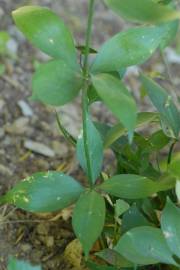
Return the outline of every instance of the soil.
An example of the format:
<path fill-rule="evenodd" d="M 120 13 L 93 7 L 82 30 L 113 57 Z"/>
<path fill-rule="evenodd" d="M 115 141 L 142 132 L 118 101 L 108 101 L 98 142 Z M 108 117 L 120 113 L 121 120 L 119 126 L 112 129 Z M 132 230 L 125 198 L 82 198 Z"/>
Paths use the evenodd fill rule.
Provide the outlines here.
<path fill-rule="evenodd" d="M 9 189 L 18 181 L 38 171 L 56 170 L 63 171 L 70 174 L 80 181 L 84 181 L 84 176 L 75 158 L 74 150 L 64 139 L 57 127 L 54 110 L 41 104 L 30 101 L 29 97 L 31 94 L 31 78 L 37 62 L 42 62 L 48 60 L 47 56 L 34 48 L 29 44 L 17 29 L 14 24 L 11 17 L 11 12 L 20 6 L 31 4 L 36 4 L 49 7 L 62 17 L 72 30 L 78 45 L 84 44 L 84 33 L 87 16 L 87 0 L 80 0 L 76 1 L 70 0 L 0 0 L 0 31 L 7 31 L 11 37 L 10 49 L 11 55 L 5 57 L 1 57 L 0 62 L 6 65 L 6 71 L 0 78 L 0 194 L 5 193 Z M 62 270 L 78 269 L 77 262 L 72 261 L 65 255 L 68 251 L 69 244 L 75 243 L 77 248 L 78 244 L 72 241 L 75 237 L 72 231 L 71 224 L 71 208 L 59 213 L 43 215 L 33 215 L 24 212 L 11 206 L 4 206 L 0 208 L 0 270 L 6 269 L 6 265 L 8 256 L 13 255 L 30 261 L 36 264 L 41 263 L 44 270 L 64 269 Z M 94 48 L 98 48 L 102 42 L 117 32 L 130 26 L 111 12 L 107 10 L 101 1 L 97 1 L 95 17 L 93 40 L 92 43 Z M 78 136 L 81 125 L 81 112 L 79 99 L 77 99 L 66 106 L 57 109 L 61 115 L 65 126 L 74 136 Z M 141 109 L 151 110 L 149 102 L 145 99 L 142 104 L 140 98 L 139 87 L 136 70 L 131 69 L 127 78 L 128 85 L 134 89 L 133 93 L 138 103 L 141 104 Z M 100 104 L 93 106 L 92 110 L 95 119 L 98 119 L 103 122 L 109 122 L 113 123 L 115 121 L 111 114 Z M 149 71 L 154 70 L 163 74 L 166 74 L 165 68 L 158 54 L 143 67 Z M 178 66 L 176 62 L 172 62 L 170 68 L 173 75 L 173 87 L 166 79 L 166 85 L 168 89 L 172 88 L 176 90 L 180 84 L 180 80 L 178 76 Z M 41 143 L 45 149 L 45 153 L 38 153 L 27 148 L 26 145 L 29 140 L 33 143 Z M 111 157 L 107 152 L 107 157 L 110 171 L 113 162 Z"/>

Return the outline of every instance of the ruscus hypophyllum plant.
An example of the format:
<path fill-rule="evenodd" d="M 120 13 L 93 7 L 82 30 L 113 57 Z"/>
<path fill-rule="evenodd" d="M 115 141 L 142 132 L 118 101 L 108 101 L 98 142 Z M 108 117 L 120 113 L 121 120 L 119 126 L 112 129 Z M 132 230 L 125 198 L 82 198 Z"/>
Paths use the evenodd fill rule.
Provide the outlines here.
<path fill-rule="evenodd" d="M 91 38 L 95 0 L 89 0 L 89 11 L 85 45 L 75 46 L 72 35 L 67 27 L 59 17 L 47 8 L 36 6 L 28 6 L 22 7 L 13 12 L 13 17 L 17 26 L 34 45 L 52 58 L 49 62 L 40 65 L 33 77 L 32 84 L 33 91 L 32 99 L 53 106 L 61 106 L 73 100 L 80 93 L 82 97 L 82 131 L 76 140 L 63 126 L 57 114 L 57 120 L 60 128 L 67 139 L 75 146 L 78 160 L 87 177 L 87 183 L 85 187 L 71 177 L 57 171 L 39 172 L 25 179 L 17 184 L 1 198 L 1 203 L 9 203 L 28 211 L 37 213 L 58 211 L 75 203 L 72 219 L 73 229 L 82 246 L 87 260 L 94 244 L 100 237 L 100 245 L 103 249 L 95 254 L 102 259 L 102 264 L 97 265 L 93 261 L 88 261 L 88 268 L 94 269 L 180 269 L 180 211 L 178 207 L 180 198 L 180 155 L 173 153 L 174 145 L 179 142 L 180 122 L 180 113 L 171 96 L 158 84 L 151 78 L 141 72 L 140 81 L 146 94 L 156 108 L 157 112 L 139 112 L 135 100 L 124 83 L 123 78 L 127 68 L 134 65 L 140 65 L 150 58 L 158 48 L 163 55 L 163 50 L 171 43 L 177 32 L 180 15 L 173 1 L 143 0 L 103 0 L 108 7 L 127 20 L 139 25 L 117 34 L 104 43 L 98 52 L 91 48 Z M 93 123 L 89 108 L 94 101 L 102 101 L 117 119 L 117 123 L 114 127 L 106 123 Z M 117 162 L 116 175 L 108 176 L 105 172 L 101 173 L 103 158 L 103 152 L 104 148 L 111 148 L 115 155 Z M 138 128 L 146 124 L 153 124 L 157 131 L 145 136 L 139 132 Z M 169 148 L 166 160 L 159 161 L 160 152 L 164 147 Z M 80 65 L 77 55 L 77 50 L 79 50 L 83 60 Z M 95 54 L 94 60 L 89 62 L 89 57 L 91 53 Z"/>

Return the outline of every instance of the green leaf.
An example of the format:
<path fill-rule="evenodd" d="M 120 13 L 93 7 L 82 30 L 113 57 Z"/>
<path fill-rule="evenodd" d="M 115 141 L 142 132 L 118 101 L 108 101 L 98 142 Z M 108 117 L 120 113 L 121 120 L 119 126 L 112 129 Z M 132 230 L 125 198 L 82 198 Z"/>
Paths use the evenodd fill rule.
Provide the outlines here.
<path fill-rule="evenodd" d="M 168 199 L 165 207 L 162 213 L 161 220 L 161 226 L 164 236 L 169 247 L 173 254 L 180 258 L 180 209 L 178 208 Z"/>
<path fill-rule="evenodd" d="M 121 228 L 122 234 L 123 234 L 131 229 L 135 227 L 146 226 L 151 226 L 151 224 L 140 211 L 136 205 L 135 202 L 123 216 L 122 219 L 122 224 Z"/>
<path fill-rule="evenodd" d="M 92 103 L 97 101 L 101 101 L 101 99 L 99 95 L 98 95 L 96 90 L 93 85 L 90 85 L 88 89 L 88 94 L 89 104 L 93 104 Z M 127 69 L 122 68 L 124 69 L 120 69 L 119 71 L 110 72 L 109 74 L 118 79 L 122 79 L 124 77 L 126 70 Z"/>
<path fill-rule="evenodd" d="M 91 261 L 89 261 L 86 263 L 88 267 L 88 269 L 93 270 L 119 270 L 117 268 L 105 265 L 100 265 L 95 263 Z"/>
<path fill-rule="evenodd" d="M 172 98 L 165 90 L 165 89 L 160 86 L 152 80 L 146 76 L 145 75 L 141 75 L 141 80 L 153 104 L 159 112 L 161 117 L 164 122 L 170 126 L 172 130 L 175 137 L 179 137 L 178 136 L 180 129 L 180 123 L 179 118 L 180 120 L 180 114 L 178 110 L 173 102 Z"/>
<path fill-rule="evenodd" d="M 157 150 L 155 151 L 159 150 L 158 151 L 165 147 L 170 141 L 170 138 L 165 135 L 162 130 L 159 130 L 154 133 L 153 133 L 149 139 L 149 145 L 150 143 L 149 147 L 153 149 L 151 150 Z"/>
<path fill-rule="evenodd" d="M 115 12 L 119 15 L 126 19 L 131 20 L 129 21 L 139 22 L 158 23 L 180 18 L 180 14 L 179 12 L 174 10 L 167 6 L 164 6 L 160 4 L 156 3 L 152 0 L 120 0 L 104 0 L 108 7 L 109 7 Z"/>
<path fill-rule="evenodd" d="M 126 31 L 119 33 L 106 42 L 104 44 L 101 48 L 95 59 L 91 69 L 93 73 L 116 71 L 120 69 L 120 68 L 124 68 L 130 66 L 144 63 L 154 52 L 158 47 L 164 36 L 165 35 L 163 27 L 157 27 L 151 26 L 153 27 L 142 27 L 132 28 Z"/>
<path fill-rule="evenodd" d="M 177 180 L 175 189 L 177 198 L 179 203 L 180 201 L 180 180 Z"/>
<path fill-rule="evenodd" d="M 145 198 L 157 192 L 159 187 L 157 183 L 145 177 L 139 175 L 127 174 L 122 174 L 114 176 L 113 177 L 107 180 L 98 186 L 99 189 L 117 197 L 128 199 L 138 199 Z"/>
<path fill-rule="evenodd" d="M 73 213 L 72 222 L 75 233 L 77 237 L 80 241 L 83 247 L 84 252 L 86 257 L 88 256 L 89 252 L 93 245 L 100 235 L 102 231 L 104 225 L 105 217 L 105 202 L 102 196 L 96 192 L 92 190 L 86 192 L 81 195 L 76 205 Z"/>
<path fill-rule="evenodd" d="M 58 60 L 54 60 L 41 65 L 37 70 L 33 78 L 32 86 L 33 88 L 33 93 L 32 100 L 39 100 L 45 104 L 57 106 L 66 104 L 66 103 L 71 101 L 75 97 L 77 96 L 81 87 L 82 81 L 81 74 L 68 66 L 64 61 Z"/>
<path fill-rule="evenodd" d="M 155 264 L 159 262 L 168 264 L 172 264 L 177 265 L 173 259 L 170 251 L 164 238 L 163 234 L 160 229 L 155 228 L 147 226 L 143 226 L 141 227 L 133 228 L 122 236 L 114 249 L 121 254 L 127 259 L 132 262 L 140 265 L 144 265 Z"/>
<path fill-rule="evenodd" d="M 162 25 L 161 27 L 164 28 L 164 36 L 160 44 L 160 46 L 161 50 L 165 49 L 174 39 L 178 31 L 179 23 L 179 21 L 178 20 L 174 20 L 176 21 L 169 22 Z"/>
<path fill-rule="evenodd" d="M 23 261 L 17 260 L 16 258 L 12 257 L 10 257 L 8 263 L 8 270 L 41 270 L 41 267 L 39 266 L 32 266 L 28 263 Z"/>
<path fill-rule="evenodd" d="M 102 100 L 101 99 L 98 95 L 96 90 L 93 85 L 90 85 L 88 89 L 87 96 L 88 94 L 88 103 L 91 104 L 95 102 Z"/>
<path fill-rule="evenodd" d="M 130 208 L 129 204 L 125 201 L 120 199 L 118 199 L 117 201 L 116 199 L 115 208 L 115 216 L 118 218 L 120 216 Z"/>
<path fill-rule="evenodd" d="M 104 147 L 107 148 L 112 145 L 115 141 L 125 134 L 127 131 L 121 124 L 117 124 L 110 129 L 105 138 Z M 143 113 L 138 113 L 137 117 L 137 121 L 136 128 L 139 128 L 146 124 L 148 124 L 152 122 L 156 122 L 160 120 L 157 118 L 159 118 L 157 113 L 149 112 L 141 112 Z"/>
<path fill-rule="evenodd" d="M 11 203 L 18 207 L 31 212 L 51 212 L 60 210 L 69 206 L 75 202 L 83 191 L 83 187 L 71 177 L 58 172 L 50 171 L 46 173 L 36 173 L 20 182 L 15 185 L 15 187 L 10 190 L 3 198 L 4 203 Z"/>
<path fill-rule="evenodd" d="M 89 153 L 90 161 L 91 177 L 94 184 L 101 171 L 103 159 L 103 143 L 101 137 L 101 136 L 91 120 L 89 113 L 87 113 L 86 117 L 87 137 L 87 145 Z M 78 139 L 76 148 L 77 156 L 81 166 L 86 173 L 87 175 L 88 173 L 88 167 L 85 153 L 84 140 L 83 135 L 83 131 L 81 131 L 81 133 Z"/>
<path fill-rule="evenodd" d="M 101 250 L 101 251 L 96 253 L 95 255 L 102 259 L 108 263 L 115 266 L 119 268 L 122 267 L 128 267 L 128 268 L 133 266 L 131 262 L 127 261 L 124 257 L 119 254 L 119 253 L 112 249 L 103 249 L 105 250 Z"/>
<path fill-rule="evenodd" d="M 61 58 L 72 67 L 76 66 L 77 64 L 76 50 L 74 44 L 72 36 L 68 28 L 64 24 L 64 23 L 57 15 L 47 8 L 38 6 L 25 6 L 15 10 L 12 14 L 14 19 L 17 26 L 23 33 L 32 43 L 34 45 L 47 54 L 55 58 Z"/>
<path fill-rule="evenodd" d="M 176 178 L 180 180 L 180 155 L 178 155 L 172 159 L 171 163 L 170 163 L 168 168 L 171 174 L 175 176 Z"/>
<path fill-rule="evenodd" d="M 136 123 L 137 113 L 137 109 L 135 101 L 122 82 L 114 77 L 108 74 L 100 74 L 92 77 L 94 87 L 95 87 L 98 94 L 102 99 L 107 106 L 119 120 L 125 126 L 129 132 L 133 133 Z"/>

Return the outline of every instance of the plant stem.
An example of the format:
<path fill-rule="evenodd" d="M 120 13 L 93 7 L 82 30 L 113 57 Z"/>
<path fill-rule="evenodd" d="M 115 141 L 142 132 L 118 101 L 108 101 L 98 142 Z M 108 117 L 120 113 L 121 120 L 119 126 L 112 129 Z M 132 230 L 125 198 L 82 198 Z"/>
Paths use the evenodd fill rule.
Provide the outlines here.
<path fill-rule="evenodd" d="M 169 150 L 167 164 L 169 165 L 171 163 L 173 151 L 176 143 L 176 141 L 174 141 L 171 145 Z"/>
<path fill-rule="evenodd" d="M 88 133 L 87 126 L 88 110 L 88 105 L 87 92 L 89 85 L 88 72 L 89 74 L 88 65 L 88 61 L 90 45 L 92 28 L 93 17 L 94 7 L 95 0 L 89 0 L 88 20 L 87 27 L 86 36 L 85 51 L 85 55 L 83 67 L 84 82 L 82 92 L 82 107 L 83 127 L 83 136 L 85 153 L 87 165 L 87 170 L 88 178 L 90 182 L 91 187 L 93 186 L 92 175 L 92 171 L 90 159 L 90 155 L 88 147 Z"/>
<path fill-rule="evenodd" d="M 63 126 L 61 122 L 61 120 L 56 110 L 55 109 L 56 119 L 57 123 L 60 130 L 64 136 L 67 141 L 74 146 L 76 145 L 76 140 Z"/>
<path fill-rule="evenodd" d="M 85 52 L 84 60 L 83 73 L 85 78 L 87 78 L 88 74 L 88 61 L 90 45 L 92 29 L 92 25 L 93 19 L 94 8 L 95 0 L 89 0 L 89 4 L 88 17 L 87 28 L 86 35 Z"/>

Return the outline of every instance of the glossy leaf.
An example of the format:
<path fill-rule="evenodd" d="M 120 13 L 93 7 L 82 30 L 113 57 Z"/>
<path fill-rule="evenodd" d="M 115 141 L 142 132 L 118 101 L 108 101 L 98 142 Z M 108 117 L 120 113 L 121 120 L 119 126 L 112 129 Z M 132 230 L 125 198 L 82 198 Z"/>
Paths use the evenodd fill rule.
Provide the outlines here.
<path fill-rule="evenodd" d="M 127 132 L 127 130 L 121 125 L 123 124 L 117 124 L 110 129 L 105 138 L 104 147 L 106 148 L 113 144 L 113 143 Z M 138 113 L 137 118 L 136 128 L 139 128 L 146 124 L 148 124 L 152 122 L 157 122 L 159 121 L 158 117 L 159 118 L 157 113 L 145 112 L 141 112 L 143 113 Z"/>
<path fill-rule="evenodd" d="M 77 96 L 81 87 L 82 83 L 81 74 L 74 70 L 69 67 L 64 61 L 58 60 L 54 60 L 40 66 L 33 77 L 32 85 L 33 89 L 33 93 L 32 100 L 38 100 L 46 104 L 51 105 L 58 106 L 63 105 L 70 101 Z"/>
<path fill-rule="evenodd" d="M 39 266 L 33 266 L 28 263 L 24 261 L 17 260 L 16 258 L 12 257 L 10 257 L 8 263 L 8 270 L 39 270 L 43 269 Z"/>
<path fill-rule="evenodd" d="M 169 22 L 162 25 L 162 26 L 164 29 L 164 36 L 160 44 L 160 46 L 161 50 L 165 49 L 174 39 L 178 31 L 179 23 L 179 21 L 178 20 L 174 20 L 176 21 Z"/>
<path fill-rule="evenodd" d="M 147 226 L 143 226 L 141 227 L 133 228 L 122 236 L 114 249 L 117 251 L 129 260 L 137 264 L 144 265 L 155 264 L 159 262 L 169 264 L 177 265 L 173 259 L 171 252 L 168 247 L 163 234 L 160 229 L 155 228 Z"/>
<path fill-rule="evenodd" d="M 175 19 L 180 18 L 180 13 L 174 10 L 168 6 L 164 6 L 160 4 L 156 3 L 152 0 L 120 0 L 104 0 L 108 7 L 109 7 L 115 12 L 122 17 L 131 21 L 139 22 L 158 23 Z"/>
<path fill-rule="evenodd" d="M 16 184 L 15 187 L 10 190 L 3 198 L 3 203 L 13 203 L 16 207 L 21 208 L 27 211 L 34 212 L 50 212 L 60 210 L 69 206 L 75 202 L 83 191 L 83 187 L 71 177 L 58 172 L 50 171 L 46 173 L 37 173 L 31 176 Z"/>
<path fill-rule="evenodd" d="M 173 102 L 172 98 L 162 87 L 146 76 L 145 75 L 141 75 L 141 80 L 153 104 L 159 112 L 161 116 L 163 121 L 168 124 L 171 128 L 175 137 L 179 137 L 178 136 L 180 129 L 180 113 Z"/>
<path fill-rule="evenodd" d="M 156 27 L 152 26 L 153 27 L 142 27 L 132 28 L 126 31 L 119 33 L 106 42 L 101 48 L 94 61 L 92 65 L 92 72 L 95 73 L 115 71 L 119 70 L 120 68 L 124 68 L 129 66 L 136 65 L 144 63 L 147 59 L 151 57 L 151 56 L 158 47 L 164 36 L 164 29 L 160 27 Z"/>
<path fill-rule="evenodd" d="M 141 212 L 138 208 L 135 203 L 134 203 L 123 216 L 122 219 L 122 224 L 121 228 L 122 234 L 123 234 L 131 229 L 135 227 L 146 226 L 151 226 L 151 224 L 147 219 Z"/>
<path fill-rule="evenodd" d="M 98 94 L 102 99 L 106 105 L 113 113 L 118 119 L 127 129 L 129 132 L 133 133 L 136 123 L 137 113 L 137 109 L 136 104 L 133 98 L 123 83 L 119 80 L 112 76 L 108 74 L 98 74 L 100 75 L 93 76 L 93 84 Z"/>
<path fill-rule="evenodd" d="M 102 250 L 96 253 L 96 257 L 97 256 L 105 261 L 110 264 L 115 266 L 119 268 L 121 267 L 125 268 L 123 267 L 128 267 L 128 268 L 133 266 L 133 264 L 125 259 L 124 257 L 119 254 L 119 253 L 112 249 L 105 249 L 103 250 Z"/>
<path fill-rule="evenodd" d="M 169 247 L 173 254 L 180 258 L 180 209 L 178 208 L 168 199 L 168 200 L 164 209 L 162 213 L 161 220 L 161 227 L 165 238 Z"/>
<path fill-rule="evenodd" d="M 68 28 L 64 24 L 64 23 L 57 15 L 47 8 L 38 6 L 25 6 L 18 9 L 13 12 L 13 17 L 17 26 L 23 33 L 34 45 L 47 54 L 55 58 L 61 58 L 72 67 L 77 66 L 76 51 L 72 36 Z"/>
<path fill-rule="evenodd" d="M 87 132 L 87 145 L 89 153 L 90 159 L 90 163 L 91 177 L 94 184 L 101 171 L 103 159 L 103 143 L 101 137 L 101 136 L 91 120 L 90 116 L 87 112 L 86 122 Z M 84 140 L 82 131 L 78 139 L 76 148 L 77 156 L 81 166 L 88 176 L 88 167 L 85 153 Z"/>
<path fill-rule="evenodd" d="M 107 180 L 97 187 L 101 190 L 118 197 L 128 199 L 139 199 L 147 197 L 157 192 L 158 190 L 158 186 L 157 182 L 155 182 L 145 177 L 139 175 L 127 174 L 122 174 L 114 176 L 113 177 Z"/>
<path fill-rule="evenodd" d="M 75 233 L 77 237 L 80 241 L 83 247 L 84 252 L 86 257 L 88 256 L 89 252 L 93 245 L 100 235 L 102 231 L 104 225 L 105 217 L 105 202 L 102 196 L 96 192 L 92 190 L 93 191 L 88 191 L 82 194 L 77 202 L 73 213 L 72 222 Z"/>

